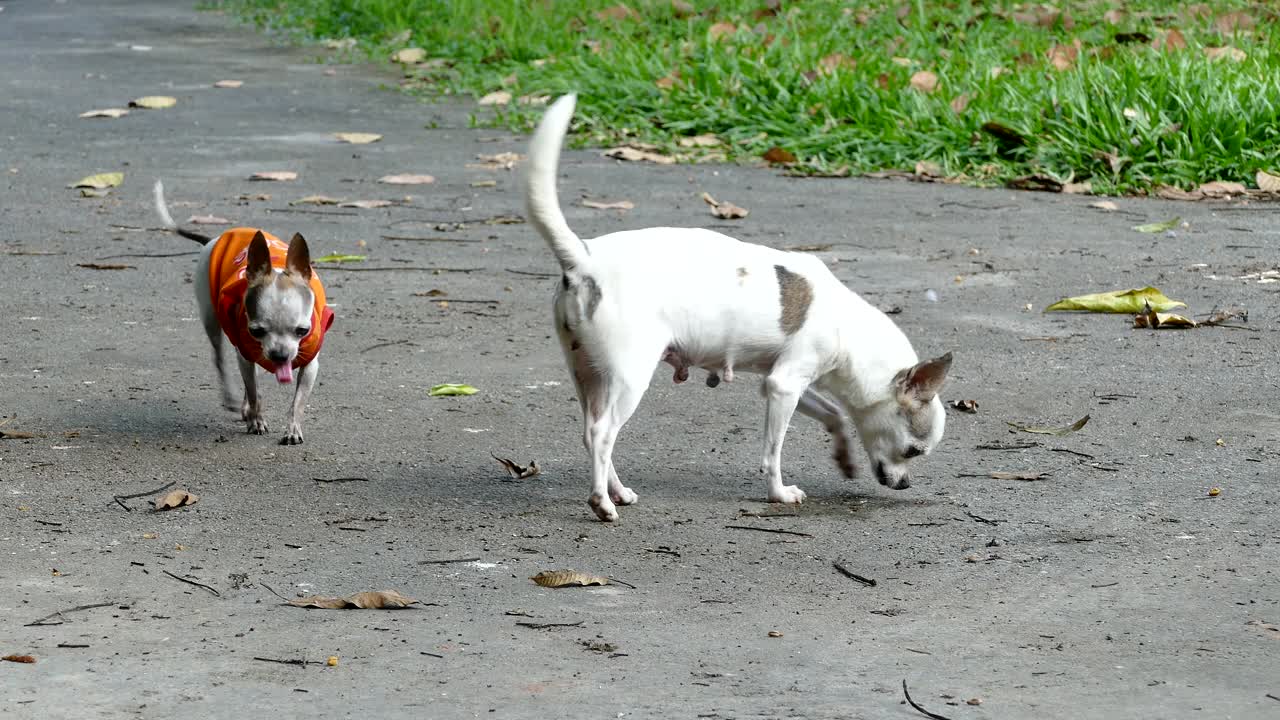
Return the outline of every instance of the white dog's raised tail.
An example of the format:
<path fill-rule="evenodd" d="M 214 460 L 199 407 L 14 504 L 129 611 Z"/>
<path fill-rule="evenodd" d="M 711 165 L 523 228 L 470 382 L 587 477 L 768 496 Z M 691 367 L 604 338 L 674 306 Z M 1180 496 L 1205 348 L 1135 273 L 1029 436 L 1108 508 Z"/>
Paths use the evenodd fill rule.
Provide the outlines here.
<path fill-rule="evenodd" d="M 563 141 L 573 115 L 577 94 L 566 94 L 550 106 L 544 115 L 532 139 L 525 178 L 526 203 L 530 222 L 548 244 L 566 273 L 582 268 L 590 254 L 585 245 L 569 226 L 559 204 L 556 186 L 558 163 Z"/>

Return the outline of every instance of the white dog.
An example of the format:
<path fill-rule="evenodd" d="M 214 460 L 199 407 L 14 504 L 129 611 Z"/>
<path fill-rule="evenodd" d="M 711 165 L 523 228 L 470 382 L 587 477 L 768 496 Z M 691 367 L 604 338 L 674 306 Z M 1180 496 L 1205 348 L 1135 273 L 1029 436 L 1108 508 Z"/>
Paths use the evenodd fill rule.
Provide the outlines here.
<path fill-rule="evenodd" d="M 592 461 L 592 491 L 588 502 L 601 521 L 617 520 L 616 506 L 636 502 L 637 495 L 621 483 L 611 461 L 615 439 L 646 391 L 655 363 L 665 361 L 675 367 L 675 382 L 687 379 L 689 366 L 710 370 L 709 385 L 732 380 L 735 370 L 762 374 L 767 405 L 762 472 L 767 475 L 769 501 L 798 504 L 806 497 L 798 487 L 783 484 L 780 466 L 782 443 L 795 409 L 822 422 L 834 438 L 836 462 L 847 477 L 854 477 L 846 410 L 860 436 L 879 483 L 898 490 L 910 487 L 906 461 L 930 453 L 944 435 L 945 411 L 937 396 L 951 363 L 951 353 L 922 363 L 902 331 L 884 314 L 844 286 L 817 257 L 745 243 L 709 230 L 660 227 L 614 233 L 583 241 L 570 229 L 557 201 L 556 176 L 561 145 L 574 111 L 575 95 L 567 95 L 549 107 L 532 140 L 527 171 L 526 199 L 531 222 L 550 246 L 564 274 L 554 299 L 554 323 L 584 411 L 584 442 Z"/>

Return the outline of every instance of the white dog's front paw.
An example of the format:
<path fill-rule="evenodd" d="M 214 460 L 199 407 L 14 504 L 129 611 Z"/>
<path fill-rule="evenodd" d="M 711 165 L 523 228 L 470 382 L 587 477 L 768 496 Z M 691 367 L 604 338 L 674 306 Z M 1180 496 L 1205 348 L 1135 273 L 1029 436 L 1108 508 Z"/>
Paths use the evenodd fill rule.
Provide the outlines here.
<path fill-rule="evenodd" d="M 794 504 L 801 503 L 806 497 L 806 493 L 794 485 L 788 486 L 779 486 L 776 488 L 770 488 L 768 499 L 771 502 Z"/>
<path fill-rule="evenodd" d="M 618 488 L 610 490 L 610 496 L 614 503 L 618 505 L 627 505 L 634 504 L 638 499 L 638 495 L 632 490 L 624 486 L 619 486 Z"/>
<path fill-rule="evenodd" d="M 600 520 L 606 522 L 615 522 L 618 518 L 618 514 L 613 501 L 606 497 L 595 495 L 593 494 L 589 499 L 588 503 Z"/>
<path fill-rule="evenodd" d="M 303 434 L 300 426 L 296 423 L 291 423 L 286 434 L 280 441 L 280 445 L 297 445 L 303 443 Z"/>

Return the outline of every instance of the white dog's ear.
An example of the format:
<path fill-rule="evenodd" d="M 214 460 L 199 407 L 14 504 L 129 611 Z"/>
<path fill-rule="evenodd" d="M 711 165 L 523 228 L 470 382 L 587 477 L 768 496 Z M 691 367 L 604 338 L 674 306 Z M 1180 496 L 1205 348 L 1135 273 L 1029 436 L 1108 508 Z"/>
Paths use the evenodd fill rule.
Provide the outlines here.
<path fill-rule="evenodd" d="M 942 356 L 931 360 L 921 362 L 912 367 L 898 373 L 894 381 L 896 391 L 901 402 L 928 403 L 936 396 L 941 389 L 952 362 L 952 353 L 949 352 Z"/>
<path fill-rule="evenodd" d="M 252 238 L 248 247 L 246 276 L 252 284 L 271 277 L 273 270 L 269 248 L 264 235 L 259 229 Z"/>

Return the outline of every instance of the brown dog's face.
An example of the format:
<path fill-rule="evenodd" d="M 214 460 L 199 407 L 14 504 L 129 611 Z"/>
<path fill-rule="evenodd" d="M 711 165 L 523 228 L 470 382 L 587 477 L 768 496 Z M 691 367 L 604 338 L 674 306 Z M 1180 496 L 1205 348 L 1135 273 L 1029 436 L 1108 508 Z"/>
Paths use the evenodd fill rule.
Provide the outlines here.
<path fill-rule="evenodd" d="M 249 334 L 261 344 L 263 355 L 273 364 L 278 382 L 285 383 L 292 382 L 292 363 L 298 352 L 299 344 L 311 331 L 314 296 L 310 287 L 311 271 L 309 253 L 305 239 L 296 233 L 289 243 L 285 270 L 278 272 L 272 267 L 268 245 L 262 233 L 258 232 L 249 244 L 247 274 L 249 285 L 245 298 Z"/>
<path fill-rule="evenodd" d="M 910 488 L 911 480 L 907 464 L 913 458 L 928 455 L 941 440 L 945 427 L 945 410 L 938 395 L 951 364 L 952 356 L 948 354 L 901 371 L 893 378 L 890 398 L 870 408 L 853 418 L 879 484 L 898 490 Z"/>

